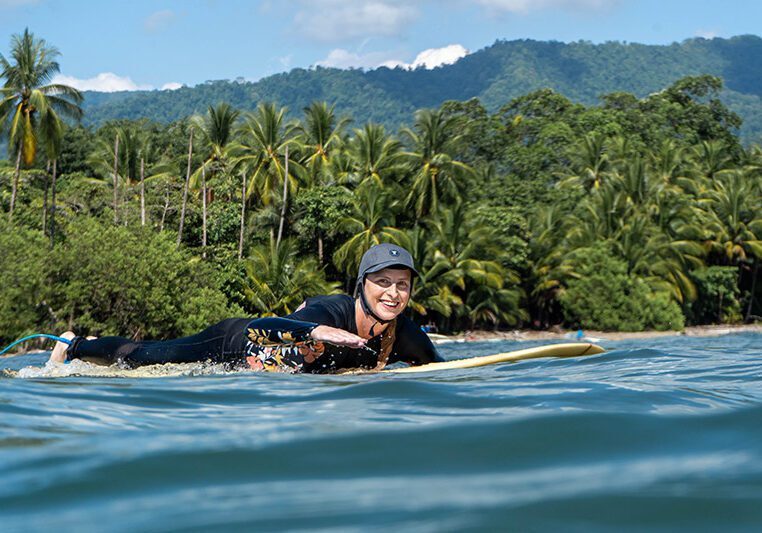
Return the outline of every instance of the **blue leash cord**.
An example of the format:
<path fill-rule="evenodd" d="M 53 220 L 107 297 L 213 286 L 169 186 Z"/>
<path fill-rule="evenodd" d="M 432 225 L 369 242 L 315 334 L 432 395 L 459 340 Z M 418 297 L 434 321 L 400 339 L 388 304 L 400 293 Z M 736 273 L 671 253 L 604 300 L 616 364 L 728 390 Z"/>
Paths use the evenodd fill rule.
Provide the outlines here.
<path fill-rule="evenodd" d="M 35 338 L 46 338 L 62 342 L 69 345 L 73 344 L 71 340 L 62 337 L 46 334 L 34 334 L 20 339 L 12 343 L 6 347 L 0 352 L 0 356 L 6 353 L 12 348 L 17 345 L 25 341 Z"/>

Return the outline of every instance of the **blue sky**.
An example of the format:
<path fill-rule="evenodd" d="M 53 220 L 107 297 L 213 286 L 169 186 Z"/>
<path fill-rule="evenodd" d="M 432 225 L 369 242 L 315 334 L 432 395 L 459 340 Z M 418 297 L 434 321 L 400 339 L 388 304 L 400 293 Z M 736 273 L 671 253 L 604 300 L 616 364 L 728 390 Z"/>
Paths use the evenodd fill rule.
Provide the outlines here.
<path fill-rule="evenodd" d="M 494 43 L 498 39 L 524 39 L 606 42 L 611 40 L 652 44 L 666 44 L 698 36 L 709 38 L 762 33 L 762 2 L 747 0 L 706 1 L 698 0 L 266 0 L 255 1 L 227 0 L 0 0 L 0 53 L 7 54 L 11 35 L 27 28 L 59 48 L 62 80 L 84 89 L 108 90 L 173 88 L 182 84 L 195 85 L 206 80 L 243 78 L 251 81 L 296 67 L 325 66 L 374 68 L 380 65 L 437 66 Z"/>

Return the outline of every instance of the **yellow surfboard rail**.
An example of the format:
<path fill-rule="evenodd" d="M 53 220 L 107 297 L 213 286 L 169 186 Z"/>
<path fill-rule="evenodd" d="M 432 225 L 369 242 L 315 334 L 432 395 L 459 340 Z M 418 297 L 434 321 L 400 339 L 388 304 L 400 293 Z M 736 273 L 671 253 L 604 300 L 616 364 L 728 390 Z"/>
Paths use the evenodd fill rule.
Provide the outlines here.
<path fill-rule="evenodd" d="M 442 362 L 431 363 L 423 365 L 383 370 L 382 372 L 395 373 L 416 373 L 443 370 L 474 368 L 499 363 L 520 361 L 530 359 L 548 357 L 577 357 L 604 353 L 606 349 L 591 343 L 564 343 L 536 347 L 490 355 Z"/>

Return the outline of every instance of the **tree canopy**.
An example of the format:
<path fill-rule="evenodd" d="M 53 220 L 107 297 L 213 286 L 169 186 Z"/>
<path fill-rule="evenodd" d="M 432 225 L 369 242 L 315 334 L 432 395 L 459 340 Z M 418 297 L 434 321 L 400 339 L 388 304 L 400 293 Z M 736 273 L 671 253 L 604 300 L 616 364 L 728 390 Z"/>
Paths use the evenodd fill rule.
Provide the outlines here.
<path fill-rule="evenodd" d="M 243 113 L 224 101 L 206 109 L 204 114 L 165 124 L 142 119 L 110 121 L 97 128 L 64 125 L 58 155 L 60 178 L 54 185 L 59 239 L 48 239 L 53 228 L 45 225 L 50 168 L 42 151 L 19 174 L 17 216 L 0 227 L 0 273 L 4 286 L 19 288 L 0 293 L 0 337 L 6 340 L 32 330 L 74 328 L 83 333 L 162 337 L 187 333 L 223 316 L 281 314 L 292 312 L 306 296 L 352 288 L 360 257 L 373 243 L 395 242 L 411 250 L 421 275 L 414 285 L 410 310 L 414 320 L 447 331 L 482 328 L 567 326 L 612 329 L 680 329 L 685 324 L 755 320 L 762 314 L 759 274 L 762 247 L 762 149 L 744 146 L 737 133 L 739 117 L 721 102 L 722 79 L 701 74 L 680 79 L 644 97 L 619 91 L 603 95 L 597 105 L 581 104 L 549 88 L 530 91 L 491 108 L 480 100 L 452 101 L 408 115 L 409 125 L 396 131 L 370 121 L 353 129 L 331 103 L 315 100 L 293 119 L 279 102 L 260 102 L 254 113 Z M 14 164 L 0 165 L 0 210 L 9 211 Z"/>

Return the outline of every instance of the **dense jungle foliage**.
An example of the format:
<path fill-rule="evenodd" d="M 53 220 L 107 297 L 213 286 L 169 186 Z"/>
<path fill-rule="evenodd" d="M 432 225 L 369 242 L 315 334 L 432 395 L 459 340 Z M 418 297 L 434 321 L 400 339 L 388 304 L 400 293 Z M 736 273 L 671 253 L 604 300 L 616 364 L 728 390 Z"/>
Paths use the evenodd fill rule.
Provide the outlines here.
<path fill-rule="evenodd" d="M 554 325 L 619 330 L 680 329 L 686 324 L 751 321 L 762 315 L 758 266 L 762 257 L 762 150 L 743 147 L 736 133 L 742 121 L 718 99 L 723 82 L 714 76 L 686 77 L 646 97 L 620 92 L 605 94 L 598 105 L 582 105 L 548 88 L 507 100 L 493 112 L 479 100 L 451 101 L 409 116 L 410 126 L 394 132 L 372 121 L 352 129 L 331 104 L 314 101 L 291 120 L 285 107 L 261 101 L 250 114 L 220 102 L 193 116 L 167 124 L 144 119 L 109 121 L 99 127 L 67 126 L 58 115 L 76 115 L 80 95 L 37 88 L 37 107 L 30 109 L 11 60 L 3 58 L 4 94 L 14 104 L 0 108 L 10 158 L 0 165 L 0 340 L 4 342 L 30 332 L 72 328 L 81 333 L 161 338 L 189 333 L 223 317 L 289 313 L 307 296 L 351 288 L 361 254 L 372 244 L 389 240 L 410 249 L 423 276 L 414 285 L 411 313 L 416 320 L 446 332 L 468 328 L 549 327 Z M 29 122 L 11 120 L 16 112 L 29 114 Z"/>
<path fill-rule="evenodd" d="M 352 118 L 354 127 L 370 122 L 383 124 L 390 132 L 409 124 L 416 109 L 440 107 L 447 100 L 465 101 L 477 97 L 492 114 L 512 99 L 542 88 L 550 88 L 575 102 L 591 105 L 598 104 L 601 95 L 623 91 L 641 98 L 659 91 L 684 77 L 711 74 L 726 81 L 720 99 L 744 120 L 740 135 L 743 144 L 762 141 L 762 38 L 748 35 L 730 38 L 692 39 L 669 45 L 648 45 L 614 42 L 595 44 L 588 42 L 561 43 L 526 40 L 499 41 L 452 64 L 429 70 L 422 67 L 416 70 L 380 68 L 368 71 L 360 69 L 343 70 L 330 68 L 298 69 L 264 78 L 256 82 L 216 80 L 174 91 L 149 91 L 114 93 L 85 92 L 85 124 L 98 126 L 109 120 L 149 118 L 166 123 L 206 111 L 207 107 L 224 101 L 243 111 L 253 111 L 261 101 L 277 102 L 291 110 L 290 118 L 298 118 L 300 111 L 314 101 L 326 101 L 335 106 L 338 114 Z"/>

